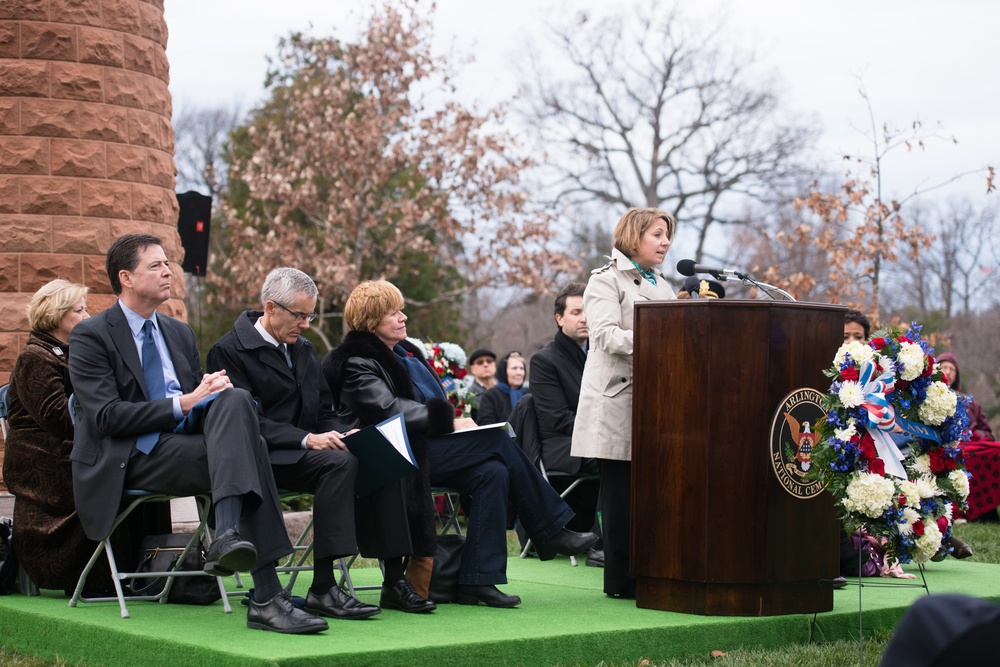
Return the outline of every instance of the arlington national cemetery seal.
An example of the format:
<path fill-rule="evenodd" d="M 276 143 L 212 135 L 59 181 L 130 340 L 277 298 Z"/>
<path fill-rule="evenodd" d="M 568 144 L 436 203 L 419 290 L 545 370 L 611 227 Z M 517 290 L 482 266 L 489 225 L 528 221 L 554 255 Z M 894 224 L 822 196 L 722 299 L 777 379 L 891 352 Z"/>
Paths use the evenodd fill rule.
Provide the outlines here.
<path fill-rule="evenodd" d="M 815 427 L 827 415 L 821 406 L 823 394 L 815 389 L 801 388 L 791 392 L 780 403 L 772 419 L 770 434 L 770 458 L 773 469 L 782 487 L 795 498 L 807 499 L 817 496 L 823 489 L 822 482 L 805 478 L 812 464 L 811 459 L 812 448 L 817 445 L 819 437 Z"/>

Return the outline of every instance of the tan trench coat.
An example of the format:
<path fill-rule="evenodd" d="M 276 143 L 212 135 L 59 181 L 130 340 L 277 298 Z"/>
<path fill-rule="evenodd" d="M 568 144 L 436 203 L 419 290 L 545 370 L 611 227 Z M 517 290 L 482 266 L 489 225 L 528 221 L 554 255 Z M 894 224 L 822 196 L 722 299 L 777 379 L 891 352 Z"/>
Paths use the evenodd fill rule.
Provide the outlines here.
<path fill-rule="evenodd" d="M 631 441 L 633 338 L 633 307 L 636 302 L 675 299 L 675 294 L 661 273 L 654 268 L 658 285 L 652 285 L 640 275 L 626 255 L 614 248 L 608 264 L 593 271 L 584 294 L 584 307 L 590 332 L 590 346 L 584 372 L 574 428 L 571 452 L 573 456 L 621 460 L 631 460 Z"/>

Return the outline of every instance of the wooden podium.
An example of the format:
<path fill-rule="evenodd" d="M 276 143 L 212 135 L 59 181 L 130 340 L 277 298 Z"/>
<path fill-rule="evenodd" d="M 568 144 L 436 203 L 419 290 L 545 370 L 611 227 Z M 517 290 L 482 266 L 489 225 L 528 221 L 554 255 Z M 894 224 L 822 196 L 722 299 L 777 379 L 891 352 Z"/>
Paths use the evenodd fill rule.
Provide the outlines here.
<path fill-rule="evenodd" d="M 839 575 L 839 535 L 832 497 L 825 491 L 810 499 L 797 498 L 783 487 L 771 463 L 770 430 L 774 413 L 793 389 L 810 387 L 825 393 L 831 382 L 823 373 L 842 341 L 845 308 L 839 306 L 767 301 L 683 300 L 635 305 L 634 391 L 632 447 L 632 518 L 631 569 L 637 576 L 637 607 L 697 614 L 762 616 L 832 610 L 832 585 L 818 582 Z"/>

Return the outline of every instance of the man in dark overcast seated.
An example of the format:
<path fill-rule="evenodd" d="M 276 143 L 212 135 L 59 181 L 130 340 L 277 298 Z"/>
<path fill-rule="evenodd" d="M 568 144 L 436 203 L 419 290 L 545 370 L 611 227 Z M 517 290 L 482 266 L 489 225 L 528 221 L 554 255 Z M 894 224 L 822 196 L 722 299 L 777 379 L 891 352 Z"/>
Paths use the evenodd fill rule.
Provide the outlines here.
<path fill-rule="evenodd" d="M 314 494 L 314 579 L 307 596 L 306 610 L 325 617 L 364 619 L 381 612 L 377 606 L 362 603 L 336 586 L 334 568 L 336 559 L 360 552 L 365 557 L 381 559 L 385 570 L 383 605 L 409 612 L 431 612 L 435 605 L 417 595 L 404 578 L 403 558 L 412 553 L 401 481 L 397 481 L 354 501 L 357 460 L 348 450 L 342 439 L 352 426 L 336 417 L 332 395 L 321 372 L 319 357 L 314 347 L 302 334 L 314 319 L 319 290 L 311 278 L 298 269 L 283 267 L 269 272 L 260 291 L 263 311 L 244 311 L 231 329 L 211 348 L 206 363 L 210 370 L 225 370 L 234 386 L 248 391 L 259 405 L 259 429 L 267 443 L 276 484 L 280 487 Z"/>

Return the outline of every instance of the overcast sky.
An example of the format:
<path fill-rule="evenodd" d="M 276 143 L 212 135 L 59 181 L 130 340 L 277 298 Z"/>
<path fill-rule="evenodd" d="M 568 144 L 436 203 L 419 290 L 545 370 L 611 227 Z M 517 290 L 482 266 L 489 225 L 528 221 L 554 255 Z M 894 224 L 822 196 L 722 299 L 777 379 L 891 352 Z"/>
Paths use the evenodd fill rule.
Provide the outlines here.
<path fill-rule="evenodd" d="M 823 3 L 797 0 L 706 0 L 681 3 L 685 11 L 709 11 L 705 8 L 724 8 L 733 37 L 760 52 L 764 63 L 779 73 L 790 108 L 816 120 L 823 132 L 817 159 L 839 172 L 838 155 L 865 150 L 864 140 L 851 126 L 867 126 L 867 110 L 857 91 L 856 75 L 863 74 L 877 120 L 904 126 L 917 119 L 929 125 L 939 121 L 960 144 L 933 143 L 923 156 L 902 159 L 889 180 L 896 196 L 967 170 L 1000 164 L 1000 134 L 996 121 L 1000 91 L 996 47 L 1000 25 L 1000 3 L 995 0 L 843 0 Z M 349 39 L 356 34 L 360 17 L 371 3 L 353 0 L 166 0 L 165 14 L 169 32 L 168 53 L 175 110 L 194 105 L 226 105 L 238 100 L 248 109 L 262 98 L 267 55 L 275 53 L 277 37 L 313 26 L 314 32 Z M 457 84 L 463 100 L 489 106 L 513 97 L 519 87 L 510 64 L 525 39 L 544 39 L 543 20 L 555 4 L 540 0 L 438 0 L 434 34 L 442 52 L 454 45 L 456 52 L 475 55 L 475 62 L 462 66 Z M 986 189 L 981 177 L 971 177 L 952 190 L 978 197 Z M 575 0 L 573 8 L 608 5 L 594 0 Z"/>

